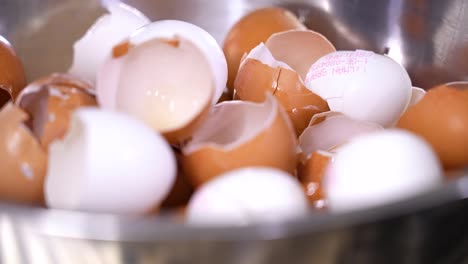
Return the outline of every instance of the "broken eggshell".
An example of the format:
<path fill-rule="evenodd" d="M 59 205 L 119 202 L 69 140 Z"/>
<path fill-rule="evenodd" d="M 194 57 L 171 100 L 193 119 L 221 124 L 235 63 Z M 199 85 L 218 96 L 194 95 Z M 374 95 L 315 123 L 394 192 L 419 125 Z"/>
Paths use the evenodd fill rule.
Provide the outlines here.
<path fill-rule="evenodd" d="M 308 211 L 308 205 L 299 183 L 293 176 L 282 171 L 270 168 L 253 167 L 231 171 L 226 173 L 200 187 L 191 199 L 187 209 L 187 220 L 190 225 L 231 225 L 240 226 L 254 223 L 274 221 L 283 221 L 305 216 Z"/>
<path fill-rule="evenodd" d="M 213 96 L 215 92 L 214 75 L 208 59 L 202 51 L 195 43 L 182 37 L 175 36 L 169 39 L 165 38 L 154 38 L 140 43 L 139 34 L 146 34 L 143 27 L 127 41 L 123 42 L 114 48 L 113 55 L 103 66 L 99 72 L 96 90 L 99 104 L 105 109 L 115 110 L 127 113 L 143 121 L 155 130 L 161 133 L 173 144 L 178 144 L 190 138 L 193 132 L 201 123 L 211 107 Z M 138 40 L 133 44 L 134 38 Z"/>
<path fill-rule="evenodd" d="M 81 107 L 90 106 L 96 106 L 97 104 L 95 97 L 92 92 L 92 85 L 71 75 L 55 73 L 37 80 L 28 85 L 19 95 L 16 104 L 27 112 L 31 117 L 28 123 L 33 133 L 39 140 L 42 146 L 46 149 L 53 140 L 62 138 L 65 134 L 69 125 L 70 116 L 72 112 Z"/>
<path fill-rule="evenodd" d="M 307 74 L 312 64 L 325 55 L 337 51 L 333 45 L 329 40 L 319 33 L 311 30 L 291 30 L 282 32 L 276 33 L 269 37 L 265 44 L 275 59 L 284 62 L 298 73 L 302 80 L 305 80 Z"/>
<path fill-rule="evenodd" d="M 46 153 L 24 123 L 28 118 L 27 113 L 11 103 L 7 103 L 0 111 L 0 166 L 1 170 L 0 179 L 0 199 L 30 204 L 42 205 L 44 201 L 43 185 L 47 167 L 47 157 Z"/>
<path fill-rule="evenodd" d="M 457 82 L 455 83 L 444 84 L 430 89 L 420 101 L 409 108 L 403 115 L 398 122 L 397 127 L 410 131 L 422 137 L 430 143 L 438 155 L 443 164 L 445 169 L 449 170 L 454 169 L 462 169 L 468 166 L 468 88 L 468 83 Z"/>
<path fill-rule="evenodd" d="M 111 52 L 114 46 L 126 38 L 135 30 L 149 23 L 149 19 L 136 9 L 123 3 L 114 1 L 106 6 L 109 13 L 105 14 L 98 19 L 78 41 L 74 44 L 73 51 L 73 62 L 69 70 L 70 73 L 90 82 L 95 84 L 97 71 Z"/>
<path fill-rule="evenodd" d="M 275 168 L 294 174 L 296 165 L 296 140 L 292 126 L 286 114 L 273 96 L 268 95 L 263 103 L 257 103 L 241 101 L 234 101 L 224 102 L 215 106 L 202 126 L 194 133 L 191 141 L 182 149 L 183 153 L 182 163 L 185 171 L 194 186 L 199 186 L 225 172 L 243 167 L 256 166 L 263 166 Z"/>
<path fill-rule="evenodd" d="M 21 90 L 26 86 L 26 79 L 24 69 L 22 63 L 16 54 L 9 42 L 4 38 L 0 34 L 0 108 L 9 101 L 16 99 Z"/>
<path fill-rule="evenodd" d="M 176 162 L 172 150 L 164 138 L 140 121 L 122 113 L 104 111 L 97 108 L 83 108 L 75 111 L 72 115 L 69 129 L 63 140 L 54 141 L 49 148 L 49 168 L 47 174 L 45 186 L 45 194 L 47 205 L 52 208 L 75 210 L 103 213 L 130 214 L 144 214 L 155 208 L 165 199 L 174 183 L 176 175 Z"/>
<path fill-rule="evenodd" d="M 410 77 L 405 69 L 395 61 L 389 57 L 377 54 L 370 51 L 358 50 L 356 51 L 339 51 L 328 54 L 321 58 L 311 66 L 305 81 L 306 87 L 326 100 L 331 110 L 337 112 L 341 112 L 356 120 L 377 123 L 385 127 L 390 127 L 394 125 L 407 108 L 411 98 L 412 88 Z"/>
<path fill-rule="evenodd" d="M 224 41 L 223 48 L 228 64 L 228 86 L 229 92 L 232 96 L 234 87 L 233 87 L 242 57 L 244 54 L 249 52 L 255 47 L 261 43 L 266 41 L 274 33 L 295 29 L 301 29 L 305 30 L 306 28 L 301 22 L 293 13 L 286 9 L 275 7 L 268 7 L 255 10 L 249 13 L 244 16 L 232 26 Z"/>
<path fill-rule="evenodd" d="M 303 153 L 307 156 L 316 151 L 332 151 L 332 149 L 346 143 L 354 137 L 364 134 L 384 129 L 378 124 L 374 123 L 359 121 L 353 119 L 341 113 L 333 112 L 326 112 L 315 115 L 312 119 L 308 128 L 306 128 L 299 138 L 299 145 Z"/>
<path fill-rule="evenodd" d="M 177 37 L 181 37 L 190 41 L 201 50 L 208 61 L 214 77 L 215 87 L 215 92 L 212 100 L 212 104 L 216 104 L 226 88 L 228 70 L 226 59 L 221 48 L 213 37 L 206 31 L 200 27 L 190 23 L 178 20 L 163 20 L 153 22 L 140 29 L 129 37 L 130 38 L 132 45 L 138 45 L 155 38 L 170 39 Z"/>
<path fill-rule="evenodd" d="M 299 75 L 286 64 L 276 60 L 264 44 L 260 44 L 248 54 L 241 64 L 234 84 L 235 90 L 235 95 L 241 100 L 260 102 L 264 101 L 267 93 L 274 95 L 285 109 L 291 119 L 295 129 L 296 135 L 300 135 L 307 126 L 310 120 L 315 114 L 329 110 L 327 102 L 319 96 L 308 90 L 304 85 Z"/>

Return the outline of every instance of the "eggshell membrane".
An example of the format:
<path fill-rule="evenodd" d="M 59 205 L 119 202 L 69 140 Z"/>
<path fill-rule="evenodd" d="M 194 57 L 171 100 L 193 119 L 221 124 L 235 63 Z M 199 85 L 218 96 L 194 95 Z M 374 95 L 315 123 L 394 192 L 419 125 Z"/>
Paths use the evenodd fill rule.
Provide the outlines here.
<path fill-rule="evenodd" d="M 24 69 L 22 63 L 16 54 L 9 42 L 4 38 L 0 35 L 0 108 L 10 100 L 15 100 L 21 90 L 26 86 L 26 79 Z"/>
<path fill-rule="evenodd" d="M 318 209 L 326 209 L 326 198 L 324 193 L 322 184 L 323 178 L 329 165 L 332 161 L 333 157 L 333 153 L 322 151 L 315 151 L 303 162 L 299 164 L 298 171 L 298 177 L 303 186 L 304 190 L 309 202 L 313 208 Z"/>
<path fill-rule="evenodd" d="M 44 202 L 43 185 L 47 167 L 47 157 L 46 153 L 39 143 L 34 137 L 24 123 L 28 119 L 28 115 L 22 110 L 11 103 L 7 103 L 0 112 L 0 166 L 1 170 L 0 183 L 0 199 L 29 204 L 42 205 Z"/>
<path fill-rule="evenodd" d="M 468 89 L 458 89 L 461 87 L 459 83 L 458 86 L 443 85 L 430 89 L 426 94 L 419 102 L 408 109 L 398 122 L 397 127 L 410 131 L 422 137 L 430 143 L 438 155 L 443 164 L 445 169 L 454 169 L 468 167 Z"/>
<path fill-rule="evenodd" d="M 334 112 L 326 112 L 315 115 L 310 122 L 310 126 L 306 128 L 299 138 L 299 146 L 306 156 L 317 151 L 330 151 L 334 148 L 343 145 L 356 136 L 376 131 L 383 130 L 383 127 L 378 124 L 368 122 L 358 121 L 340 113 Z"/>
<path fill-rule="evenodd" d="M 233 93 L 234 83 L 240 63 L 243 54 L 248 52 L 259 44 L 266 41 L 274 33 L 295 29 L 307 29 L 293 13 L 285 9 L 276 7 L 269 7 L 255 10 L 242 17 L 236 24 L 232 26 L 224 41 L 223 48 L 228 64 L 228 88 L 231 95 Z"/>
<path fill-rule="evenodd" d="M 174 155 L 170 147 L 164 138 L 140 121 L 122 113 L 104 111 L 97 108 L 81 108 L 72 114 L 69 130 L 63 140 L 54 141 L 49 148 L 49 167 L 45 184 L 46 202 L 49 207 L 62 209 L 104 213 L 129 214 L 144 214 L 157 207 L 165 198 L 174 184 L 176 173 L 176 163 Z"/>
<path fill-rule="evenodd" d="M 103 83 L 108 85 L 117 83 L 116 104 L 116 110 L 128 113 L 140 119 L 157 131 L 161 132 L 173 144 L 182 142 L 189 138 L 193 132 L 201 123 L 209 110 L 214 92 L 214 83 L 212 71 L 208 62 L 203 53 L 190 41 L 177 37 L 173 39 L 154 39 L 135 46 L 130 44 L 127 53 L 116 59 L 122 59 L 120 66 L 115 66 L 121 68 L 110 73 L 103 72 L 108 81 Z M 99 86 L 97 90 L 109 88 Z"/>
<path fill-rule="evenodd" d="M 135 30 L 149 23 L 149 19 L 136 9 L 124 3 L 118 2 L 114 2 L 105 6 L 109 13 L 105 14 L 99 18 L 77 42 L 73 45 L 73 62 L 69 70 L 70 73 L 94 84 L 96 81 L 96 75 L 103 62 L 109 57 L 113 47 L 126 38 Z"/>
<path fill-rule="evenodd" d="M 298 73 L 302 80 L 305 80 L 307 74 L 312 64 L 325 55 L 336 51 L 336 49 L 330 41 L 318 32 L 307 30 L 292 30 L 272 34 L 265 43 L 265 45 L 270 51 L 273 54 L 274 58 L 287 64 Z"/>
<path fill-rule="evenodd" d="M 229 225 L 240 226 L 255 223 L 283 221 L 305 216 L 308 211 L 307 201 L 302 191 L 301 186 L 295 178 L 285 172 L 269 168 L 252 167 L 231 171 L 224 174 L 200 187 L 193 196 L 187 208 L 187 222 L 191 225 L 211 225 L 220 226 Z"/>
<path fill-rule="evenodd" d="M 323 185 L 328 202 L 329 209 L 334 212 L 345 212 L 373 207 L 410 198 L 432 190 L 442 184 L 442 170 L 439 160 L 428 143 L 414 134 L 397 129 L 388 129 L 356 137 L 350 142 L 341 147 L 334 157 L 326 172 Z"/>
<path fill-rule="evenodd" d="M 40 79 L 28 85 L 20 94 L 16 103 L 20 107 L 26 110 L 31 117 L 29 124 L 33 132 L 39 140 L 42 146 L 46 149 L 53 140 L 62 138 L 68 129 L 71 113 L 80 107 L 91 106 L 96 106 L 97 102 L 92 92 L 92 85 L 73 76 L 66 74 L 58 74 L 56 73 Z"/>
<path fill-rule="evenodd" d="M 241 64 L 234 86 L 236 95 L 239 99 L 256 102 L 263 102 L 267 93 L 273 94 L 285 110 L 292 121 L 297 136 L 300 135 L 307 126 L 310 120 L 315 114 L 330 110 L 329 109 L 327 102 L 319 96 L 309 91 L 304 85 L 298 74 L 291 70 L 288 65 L 274 59 L 268 49 L 261 44 L 252 51 Z"/>
<path fill-rule="evenodd" d="M 312 65 L 307 75 L 305 82 L 307 88 L 327 100 L 330 110 L 343 113 L 356 120 L 377 123 L 385 127 L 393 127 L 406 109 L 411 99 L 412 89 L 411 81 L 407 72 L 401 65 L 389 57 L 377 54 L 369 51 L 358 50 L 356 51 L 339 51 L 328 54 L 321 58 Z"/>
<path fill-rule="evenodd" d="M 183 168 L 194 186 L 199 186 L 225 172 L 243 167 L 256 166 L 265 166 L 279 169 L 294 174 L 296 165 L 296 141 L 290 121 L 276 100 L 268 95 L 264 103 L 256 103 L 240 101 L 234 101 L 224 102 L 215 106 L 206 121 L 194 134 L 192 139 L 182 150 L 184 155 L 182 159 Z"/>
<path fill-rule="evenodd" d="M 221 48 L 213 37 L 206 31 L 200 27 L 190 23 L 178 20 L 159 20 L 151 23 L 134 32 L 129 38 L 133 45 L 138 45 L 155 38 L 170 39 L 179 36 L 190 41 L 200 49 L 208 61 L 213 74 L 215 86 L 215 91 L 213 96 L 212 105 L 217 103 L 226 87 L 228 70 L 226 59 Z"/>

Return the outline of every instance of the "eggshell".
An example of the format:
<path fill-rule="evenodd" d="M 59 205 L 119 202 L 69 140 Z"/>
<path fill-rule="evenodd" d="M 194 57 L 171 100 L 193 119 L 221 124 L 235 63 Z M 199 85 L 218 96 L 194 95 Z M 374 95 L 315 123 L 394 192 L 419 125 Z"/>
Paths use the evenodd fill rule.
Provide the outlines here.
<path fill-rule="evenodd" d="M 16 54 L 9 42 L 4 38 L 0 35 L 0 107 L 1 107 L 10 100 L 15 99 L 19 93 L 26 85 L 26 79 L 24 69 L 22 63 Z"/>
<path fill-rule="evenodd" d="M 265 43 L 265 45 L 273 55 L 275 59 L 283 62 L 287 64 L 299 74 L 302 80 L 305 80 L 307 74 L 312 64 L 325 55 L 337 51 L 333 45 L 329 40 L 319 33 L 311 30 L 292 30 L 272 34 Z"/>
<path fill-rule="evenodd" d="M 182 149 L 183 153 L 182 165 L 193 185 L 199 186 L 225 172 L 243 167 L 256 166 L 263 166 L 276 168 L 294 174 L 296 165 L 296 140 L 290 121 L 275 99 L 270 94 L 263 103 L 256 103 L 240 101 L 234 101 L 224 102 L 215 106 L 202 126 L 194 133 L 191 141 Z"/>
<path fill-rule="evenodd" d="M 417 87 L 412 87 L 412 93 L 409 105 L 408 107 L 412 106 L 416 104 L 425 96 L 426 92 L 424 89 Z"/>
<path fill-rule="evenodd" d="M 47 156 L 44 150 L 29 130 L 24 123 L 28 119 L 28 115 L 22 110 L 11 103 L 7 103 L 0 111 L 0 166 L 1 170 L 0 177 L 0 199 L 23 203 L 41 205 L 44 203 L 43 185 L 47 166 Z"/>
<path fill-rule="evenodd" d="M 183 169 L 180 161 L 182 157 L 182 155 L 176 152 L 177 166 L 177 176 L 175 182 L 172 187 L 169 193 L 161 205 L 161 208 L 168 209 L 180 208 L 187 205 L 193 193 L 194 189 L 190 183 L 188 179 L 186 174 Z"/>
<path fill-rule="evenodd" d="M 406 199 L 431 190 L 442 183 L 442 170 L 439 160 L 429 144 L 422 139 L 411 133 L 395 129 L 390 129 L 357 137 L 347 144 L 341 147 L 334 157 L 333 161 L 329 167 L 325 176 L 324 189 L 329 202 L 329 208 L 336 212 L 349 211 L 377 206 Z"/>
<path fill-rule="evenodd" d="M 443 85 L 430 89 L 426 94 L 419 102 L 408 109 L 398 122 L 397 127 L 405 129 L 419 135 L 429 142 L 435 150 L 443 164 L 445 169 L 456 169 L 468 166 L 468 89 L 461 89 L 460 83 L 454 84 Z"/>
<path fill-rule="evenodd" d="M 135 30 L 149 23 L 149 19 L 136 9 L 130 6 L 120 2 L 112 2 L 106 6 L 108 13 L 100 17 L 77 42 L 73 45 L 73 62 L 68 72 L 90 82 L 95 83 L 98 69 L 110 54 L 114 46 L 129 36 Z"/>
<path fill-rule="evenodd" d="M 138 45 L 155 38 L 159 38 L 170 39 L 179 36 L 184 38 L 190 41 L 200 49 L 208 60 L 214 77 L 215 87 L 215 92 L 213 97 L 212 104 L 216 104 L 217 103 L 226 87 L 228 70 L 226 59 L 221 48 L 213 37 L 206 31 L 200 27 L 187 22 L 176 20 L 161 20 L 149 24 L 135 32 L 130 37 L 132 45 Z"/>
<path fill-rule="evenodd" d="M 226 173 L 211 181 L 199 188 L 194 195 L 189 204 L 187 211 L 187 220 L 190 224 L 197 225 L 244 225 L 261 222 L 272 222 L 289 220 L 306 215 L 308 207 L 307 202 L 300 185 L 292 176 L 284 172 L 268 168 L 245 168 Z"/>
<path fill-rule="evenodd" d="M 263 102 L 267 93 L 274 95 L 285 109 L 292 121 L 295 129 L 296 135 L 300 135 L 307 126 L 313 115 L 329 110 L 327 102 L 319 96 L 306 89 L 298 74 L 291 69 L 288 65 L 275 59 L 267 48 L 262 44 L 253 49 L 241 64 L 234 86 L 236 95 L 239 99 L 256 102 Z"/>
<path fill-rule="evenodd" d="M 233 92 L 233 87 L 242 56 L 261 43 L 266 41 L 274 33 L 295 29 L 306 29 L 305 27 L 293 13 L 285 9 L 276 7 L 269 7 L 255 10 L 242 17 L 236 24 L 232 26 L 224 41 L 223 50 L 228 63 L 228 87 L 231 95 Z"/>
<path fill-rule="evenodd" d="M 308 128 L 306 128 L 299 138 L 299 145 L 302 151 L 307 155 L 319 150 L 326 151 L 330 151 L 334 148 L 344 144 L 356 136 L 384 129 L 380 125 L 373 123 L 358 121 L 340 113 L 332 112 L 325 112 L 315 115 L 312 119 Z"/>
<path fill-rule="evenodd" d="M 325 209 L 327 205 L 327 201 L 323 189 L 323 178 L 327 170 L 329 165 L 332 161 L 333 157 L 333 153 L 322 151 L 315 151 L 303 162 L 299 164 L 298 169 L 298 177 L 303 186 L 304 192 L 313 208 L 318 209 Z"/>
<path fill-rule="evenodd" d="M 176 163 L 174 155 L 170 147 L 163 138 L 141 122 L 125 114 L 100 110 L 96 108 L 82 108 L 72 113 L 70 127 L 63 140 L 54 141 L 49 148 L 49 168 L 47 174 L 45 186 L 46 202 L 49 207 L 55 208 L 106 213 L 131 214 L 140 214 L 148 212 L 162 202 L 169 192 L 174 182 L 176 174 Z"/>
<path fill-rule="evenodd" d="M 385 127 L 390 127 L 394 125 L 406 109 L 411 99 L 412 89 L 411 81 L 407 72 L 401 65 L 389 57 L 373 53 L 369 51 L 359 50 L 355 51 L 338 51 L 324 56 L 312 65 L 307 75 L 305 82 L 307 88 L 327 100 L 331 111 L 341 112 L 356 120 L 377 123 Z"/>
<path fill-rule="evenodd" d="M 127 113 L 143 121 L 157 131 L 161 132 L 172 144 L 177 144 L 188 139 L 204 119 L 210 108 L 215 90 L 214 77 L 210 64 L 203 52 L 192 42 L 186 39 L 176 36 L 171 39 L 155 38 L 140 44 L 134 44 L 131 39 L 115 47 L 110 62 L 106 62 L 103 67 L 110 66 L 110 72 L 103 68 L 99 73 L 97 85 L 97 98 L 102 108 L 113 110 L 112 105 L 116 106 L 115 110 Z M 107 100 L 115 103 L 101 104 Z M 111 89 L 116 89 L 114 95 Z"/>
<path fill-rule="evenodd" d="M 55 73 L 37 80 L 28 85 L 19 95 L 16 104 L 27 112 L 31 117 L 29 124 L 35 136 L 39 139 L 42 146 L 46 149 L 51 142 L 64 136 L 68 128 L 71 113 L 80 107 L 89 106 L 96 106 L 97 102 L 92 92 L 92 85 L 73 76 L 66 74 Z"/>

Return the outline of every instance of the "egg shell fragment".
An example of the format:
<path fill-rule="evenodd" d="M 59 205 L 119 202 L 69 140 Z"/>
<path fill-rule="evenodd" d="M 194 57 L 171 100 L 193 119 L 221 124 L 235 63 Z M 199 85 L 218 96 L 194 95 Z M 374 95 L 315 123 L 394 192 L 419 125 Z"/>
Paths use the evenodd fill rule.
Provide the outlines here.
<path fill-rule="evenodd" d="M 55 73 L 32 82 L 24 89 L 23 89 L 15 103 L 20 107 L 27 111 L 31 118 L 28 124 L 31 128 L 36 137 L 40 140 L 41 145 L 46 149 L 53 140 L 62 138 L 65 134 L 68 128 L 71 113 L 80 107 L 91 106 L 96 106 L 97 104 L 95 97 L 92 90 L 92 85 L 73 76 L 66 74 Z"/>
<path fill-rule="evenodd" d="M 276 60 L 284 62 L 298 73 L 302 80 L 305 80 L 307 74 L 312 64 L 325 55 L 336 51 L 336 49 L 330 41 L 318 32 L 307 30 L 289 30 L 271 35 L 265 43 L 265 44 Z"/>
<path fill-rule="evenodd" d="M 289 220 L 304 216 L 308 210 L 307 201 L 302 191 L 300 184 L 290 175 L 284 172 L 268 168 L 245 168 L 226 173 L 200 187 L 196 192 L 192 198 L 187 209 L 187 220 L 190 225 L 231 225 L 240 226 L 254 223 L 269 222 L 275 222 Z"/>
<path fill-rule="evenodd" d="M 357 137 L 347 144 L 341 147 L 335 155 L 333 161 L 329 167 L 325 176 L 324 188 L 328 201 L 329 208 L 335 212 L 345 212 L 378 206 L 393 202 L 401 201 L 434 189 L 442 183 L 442 170 L 439 160 L 429 144 L 414 134 L 396 129 L 390 129 L 376 132 Z"/>
<path fill-rule="evenodd" d="M 182 163 L 185 171 L 194 186 L 199 186 L 225 172 L 243 167 L 256 166 L 265 166 L 279 169 L 292 174 L 295 172 L 296 162 L 296 146 L 297 142 L 290 121 L 276 100 L 270 94 L 263 103 L 256 103 L 240 101 L 229 101 L 216 105 L 203 125 L 194 133 L 191 141 L 182 149 L 183 153 Z"/>
<path fill-rule="evenodd" d="M 260 44 L 248 54 L 244 61 L 242 62 L 234 84 L 236 97 L 242 100 L 257 102 L 261 102 L 265 100 L 266 93 L 273 94 L 288 114 L 292 121 L 297 137 L 306 128 L 310 120 L 315 114 L 330 110 L 329 109 L 327 102 L 319 96 L 309 91 L 304 85 L 299 75 L 295 72 L 286 64 L 275 59 L 268 49 L 262 44 Z"/>
<path fill-rule="evenodd" d="M 117 55 L 106 62 L 104 67 L 110 65 L 110 71 L 102 69 L 98 77 L 97 88 L 97 94 L 101 107 L 112 110 L 105 106 L 115 106 L 115 110 L 127 113 L 143 121 L 157 131 L 161 133 L 173 144 L 178 144 L 190 138 L 193 132 L 203 121 L 209 110 L 215 90 L 213 73 L 208 61 L 202 51 L 191 41 L 177 37 L 169 39 L 163 39 L 157 38 L 135 45 L 130 40 L 121 44 L 123 48 Z M 112 97 L 112 89 L 117 89 Z M 109 100 L 114 102 L 102 103 Z"/>
<path fill-rule="evenodd" d="M 21 90 L 26 86 L 26 78 L 23 65 L 19 58 L 17 56 L 13 48 L 9 42 L 4 38 L 0 34 L 0 108 L 8 102 L 8 101 L 16 99 Z"/>
<path fill-rule="evenodd" d="M 28 115 L 21 109 L 11 103 L 7 103 L 0 111 L 0 166 L 1 170 L 0 177 L 0 199 L 5 200 L 29 204 L 40 205 L 44 204 L 44 195 L 43 188 L 47 165 L 47 154 L 23 122 L 28 121 Z"/>
<path fill-rule="evenodd" d="M 190 23 L 178 20 L 159 20 L 151 23 L 133 33 L 130 37 L 132 45 L 138 45 L 155 38 L 171 39 L 177 37 L 181 37 L 190 41 L 201 50 L 208 61 L 213 74 L 215 85 L 215 92 L 212 100 L 212 104 L 216 104 L 226 88 L 228 70 L 225 56 L 221 48 L 213 37 L 206 31 L 200 27 Z"/>
<path fill-rule="evenodd" d="M 113 47 L 126 38 L 135 30 L 149 23 L 149 19 L 136 9 L 124 3 L 118 2 L 112 2 L 106 6 L 109 13 L 105 14 L 99 18 L 77 42 L 73 45 L 73 62 L 69 70 L 70 73 L 94 84 L 96 81 L 96 74 L 103 63 L 110 55 Z"/>
<path fill-rule="evenodd" d="M 307 88 L 327 100 L 330 110 L 343 113 L 356 120 L 377 123 L 385 127 L 394 126 L 407 107 L 411 98 L 412 88 L 411 81 L 407 72 L 401 65 L 389 57 L 373 53 L 369 51 L 358 50 L 356 51 L 339 51 L 328 54 L 321 58 L 310 67 L 305 83 Z"/>
<path fill-rule="evenodd" d="M 378 131 L 383 129 L 380 125 L 373 123 L 358 121 L 340 113 L 334 112 L 326 112 L 315 115 L 312 119 L 308 128 L 306 128 L 299 138 L 299 145 L 304 154 L 308 156 L 316 151 L 331 151 L 333 148 L 338 147 L 346 143 L 354 137 L 367 133 Z"/>
<path fill-rule="evenodd" d="M 430 143 L 438 155 L 443 164 L 445 169 L 460 169 L 468 167 L 468 88 L 468 83 L 465 83 L 465 90 L 462 83 L 453 83 L 431 88 L 419 102 L 409 108 L 404 114 L 398 122 L 397 127 L 410 131 L 422 137 Z"/>
<path fill-rule="evenodd" d="M 54 208 L 94 212 L 124 214 L 145 214 L 162 202 L 169 192 L 174 182 L 176 174 L 176 163 L 174 155 L 170 147 L 163 138 L 141 122 L 125 114 L 100 110 L 96 108 L 82 108 L 72 114 L 70 128 L 64 139 L 53 142 L 49 148 L 49 167 L 45 184 L 46 202 L 49 207 Z"/>
<path fill-rule="evenodd" d="M 306 28 L 296 16 L 286 9 L 275 7 L 268 7 L 255 10 L 245 15 L 232 26 L 224 41 L 223 48 L 228 64 L 228 88 L 231 95 L 233 92 L 233 87 L 239 67 L 241 59 L 244 54 L 249 52 L 255 47 L 261 43 L 266 41 L 273 34 L 279 32 L 296 29 L 301 29 L 305 30 Z"/>

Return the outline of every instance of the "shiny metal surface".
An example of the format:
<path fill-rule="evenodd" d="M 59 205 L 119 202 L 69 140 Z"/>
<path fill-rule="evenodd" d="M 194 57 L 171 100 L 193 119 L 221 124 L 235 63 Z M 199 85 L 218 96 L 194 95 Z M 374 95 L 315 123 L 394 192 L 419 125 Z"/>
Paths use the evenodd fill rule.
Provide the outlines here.
<path fill-rule="evenodd" d="M 458 180 L 453 181 L 422 197 L 375 209 L 343 215 L 312 213 L 306 218 L 287 223 L 277 223 L 239 228 L 209 229 L 188 227 L 169 216 L 142 218 L 134 218 L 87 214 L 31 208 L 0 203 L 0 263 L 245 263 L 450 263 L 468 260 L 468 172 Z M 221 43 L 229 27 L 248 10 L 273 4 L 285 6 L 298 14 L 309 27 L 323 33 L 340 49 L 369 49 L 382 53 L 387 53 L 407 67 L 416 85 L 426 88 L 441 82 L 468 79 L 468 73 L 468 2 L 463 0 L 347 0 L 305 0 L 301 1 L 235 0 L 224 1 L 196 0 L 151 1 L 130 0 L 125 1 L 137 7 L 154 20 L 171 18 L 189 21 L 205 28 Z M 6 36 L 16 48 L 26 67 L 29 79 L 56 71 L 66 70 L 71 62 L 71 45 L 103 11 L 97 0 L 0 0 L 0 34 Z"/>

